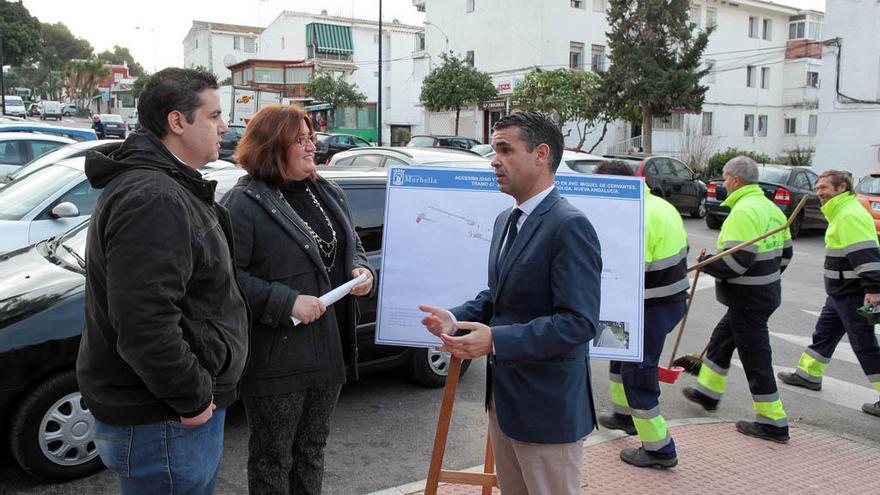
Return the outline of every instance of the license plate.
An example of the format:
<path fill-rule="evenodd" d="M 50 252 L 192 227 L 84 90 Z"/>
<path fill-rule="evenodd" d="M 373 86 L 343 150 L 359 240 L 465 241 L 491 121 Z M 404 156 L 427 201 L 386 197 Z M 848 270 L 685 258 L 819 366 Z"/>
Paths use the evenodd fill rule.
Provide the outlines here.
<path fill-rule="evenodd" d="M 876 211 L 880 210 L 880 202 L 871 202 L 871 209 Z"/>

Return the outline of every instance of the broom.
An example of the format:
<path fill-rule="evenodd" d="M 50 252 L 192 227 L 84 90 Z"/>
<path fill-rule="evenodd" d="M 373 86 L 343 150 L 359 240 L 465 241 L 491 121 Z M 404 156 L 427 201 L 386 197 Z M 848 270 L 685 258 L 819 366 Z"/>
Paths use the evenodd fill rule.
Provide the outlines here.
<path fill-rule="evenodd" d="M 677 353 L 693 300 L 697 286 L 697 284 L 701 271 L 698 269 L 695 274 L 693 284 L 691 288 L 685 312 L 682 319 L 671 355 L 669 365 L 667 369 L 671 370 L 677 367 L 683 368 L 685 372 L 693 374 L 690 368 L 695 365 L 691 359 L 696 356 L 685 355 L 677 359 L 675 357 Z M 704 247 L 700 253 L 699 257 L 705 256 L 706 250 Z M 695 366 L 699 366 L 698 362 Z M 703 358 L 701 354 L 700 359 Z"/>
<path fill-rule="evenodd" d="M 724 257 L 739 251 L 760 241 L 789 227 L 799 213 L 803 208 L 808 198 L 804 195 L 787 220 L 785 224 L 760 235 L 755 238 L 725 250 L 715 255 L 688 268 L 688 272 L 698 270 Z M 709 342 L 707 342 L 699 356 L 691 355 L 684 355 L 674 360 L 672 365 L 683 368 L 686 373 L 697 376 L 702 365 L 702 361 L 709 347 Z M 695 287 L 696 285 L 696 277 L 699 272 L 695 276 Z"/>

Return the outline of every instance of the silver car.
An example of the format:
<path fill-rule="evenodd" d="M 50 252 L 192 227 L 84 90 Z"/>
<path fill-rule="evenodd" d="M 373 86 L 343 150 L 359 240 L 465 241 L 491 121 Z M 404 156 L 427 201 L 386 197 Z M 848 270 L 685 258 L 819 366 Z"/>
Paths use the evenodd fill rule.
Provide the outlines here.
<path fill-rule="evenodd" d="M 491 161 L 476 153 L 464 150 L 445 148 L 391 147 L 371 147 L 369 148 L 357 148 L 335 154 L 327 167 L 331 169 L 335 167 L 354 167 L 364 169 L 376 169 L 399 165 L 452 167 L 459 168 L 478 168 L 491 169 Z"/>

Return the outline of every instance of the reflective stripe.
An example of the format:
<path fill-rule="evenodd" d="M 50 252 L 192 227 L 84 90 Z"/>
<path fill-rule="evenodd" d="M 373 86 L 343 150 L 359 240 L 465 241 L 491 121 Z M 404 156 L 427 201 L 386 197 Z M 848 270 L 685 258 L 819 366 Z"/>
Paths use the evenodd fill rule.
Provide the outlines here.
<path fill-rule="evenodd" d="M 632 410 L 633 421 L 641 441 L 647 450 L 659 450 L 670 443 L 671 439 L 664 416 L 660 415 L 659 405 L 649 410 Z"/>
<path fill-rule="evenodd" d="M 783 267 L 787 266 L 791 260 L 790 258 L 782 258 L 780 261 L 780 266 Z"/>
<path fill-rule="evenodd" d="M 832 249 L 826 248 L 825 252 L 825 256 L 828 257 L 845 258 L 845 254 L 843 250 Z"/>
<path fill-rule="evenodd" d="M 790 239 L 786 239 L 783 243 L 783 248 L 793 247 L 793 241 Z"/>
<path fill-rule="evenodd" d="M 723 249 L 729 249 L 733 247 L 737 246 L 745 241 L 729 240 L 723 242 Z M 758 252 L 758 246 L 754 244 L 742 248 L 742 251 L 746 251 L 751 252 L 757 254 Z"/>
<path fill-rule="evenodd" d="M 728 370 L 719 367 L 707 359 L 705 359 L 701 367 L 698 377 L 698 389 L 714 399 L 719 399 L 724 392 Z"/>
<path fill-rule="evenodd" d="M 871 374 L 873 375 L 868 375 L 867 377 L 872 384 L 875 390 L 879 391 L 880 393 L 880 374 Z"/>
<path fill-rule="evenodd" d="M 822 383 L 822 376 L 815 377 L 811 375 L 807 372 L 799 368 L 795 370 L 795 374 L 800 377 L 812 383 Z"/>
<path fill-rule="evenodd" d="M 756 422 L 780 427 L 784 427 L 788 425 L 787 416 L 782 403 L 778 398 L 778 394 L 769 394 L 777 398 L 771 401 L 759 401 L 758 397 L 767 397 L 762 395 L 757 396 L 753 396 L 754 401 L 753 405 L 757 415 Z"/>
<path fill-rule="evenodd" d="M 746 272 L 748 268 L 741 265 L 731 256 L 726 256 L 722 259 L 730 269 L 736 273 L 741 275 Z"/>
<path fill-rule="evenodd" d="M 755 420 L 756 423 L 765 424 L 782 428 L 789 426 L 786 416 L 780 419 L 774 420 L 758 414 Z"/>
<path fill-rule="evenodd" d="M 855 243 L 844 247 L 840 250 L 844 255 L 852 253 L 863 249 L 876 248 L 878 247 L 878 242 L 875 240 L 864 241 Z"/>
<path fill-rule="evenodd" d="M 728 279 L 727 282 L 732 284 L 741 285 L 747 285 L 751 286 L 766 285 L 780 280 L 781 276 L 779 270 L 771 274 L 760 276 L 744 276 Z"/>
<path fill-rule="evenodd" d="M 698 382 L 695 388 L 699 392 L 708 397 L 715 400 L 720 400 L 724 392 L 717 392 L 710 389 Z"/>
<path fill-rule="evenodd" d="M 717 374 L 721 375 L 726 377 L 729 372 L 729 368 L 724 368 L 716 364 L 708 358 L 703 358 L 703 365 L 707 366 L 713 371 Z"/>
<path fill-rule="evenodd" d="M 825 269 L 824 274 L 825 278 L 836 280 L 845 279 L 855 279 L 859 278 L 856 272 L 851 270 L 840 271 L 838 270 L 831 270 Z"/>
<path fill-rule="evenodd" d="M 782 248 L 756 254 L 755 259 L 757 261 L 773 260 L 774 259 L 782 256 Z"/>
<path fill-rule="evenodd" d="M 826 357 L 822 355 L 816 351 L 810 348 L 806 348 L 804 352 L 815 359 L 821 363 L 827 364 L 830 363 L 830 357 Z"/>
<path fill-rule="evenodd" d="M 609 373 L 609 379 L 611 382 L 618 383 L 622 383 L 622 378 L 620 374 L 613 373 Z"/>
<path fill-rule="evenodd" d="M 798 370 L 809 376 L 798 375 L 815 383 L 817 378 L 821 383 L 821 378 L 826 372 L 830 359 L 823 357 L 811 349 L 807 348 L 801 356 L 798 365 Z"/>
<path fill-rule="evenodd" d="M 678 253 L 672 256 L 666 258 L 655 260 L 645 264 L 645 271 L 656 271 L 675 266 L 687 257 L 688 250 L 687 246 Z"/>
<path fill-rule="evenodd" d="M 660 407 L 659 405 L 649 410 L 645 410 L 632 408 L 631 413 L 634 418 L 649 419 L 660 415 Z"/>
<path fill-rule="evenodd" d="M 672 441 L 671 436 L 667 433 L 666 437 L 663 440 L 655 442 L 648 442 L 643 440 L 642 443 L 646 451 L 658 451 L 667 446 Z"/>
<path fill-rule="evenodd" d="M 673 295 L 686 290 L 690 287 L 688 278 L 684 278 L 673 284 L 665 286 L 654 288 L 644 290 L 644 298 L 647 299 L 664 297 Z"/>
<path fill-rule="evenodd" d="M 868 263 L 864 263 L 860 265 L 855 267 L 855 273 L 860 274 L 867 271 L 876 271 L 880 270 L 880 262 L 872 262 Z"/>
<path fill-rule="evenodd" d="M 773 402 L 779 400 L 779 396 L 778 392 L 770 394 L 763 394 L 753 395 L 753 401 L 763 403 Z"/>
<path fill-rule="evenodd" d="M 614 403 L 612 401 L 612 411 L 617 414 L 625 416 L 629 416 L 630 414 L 630 408 L 626 406 L 622 406 Z"/>

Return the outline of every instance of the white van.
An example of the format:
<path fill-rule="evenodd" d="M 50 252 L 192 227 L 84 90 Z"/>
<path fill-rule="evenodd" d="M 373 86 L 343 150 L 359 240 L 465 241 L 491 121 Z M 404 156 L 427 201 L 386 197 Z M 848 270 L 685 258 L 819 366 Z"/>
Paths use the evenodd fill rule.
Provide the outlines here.
<path fill-rule="evenodd" d="M 15 116 L 24 118 L 27 117 L 27 111 L 21 96 L 7 95 L 5 97 L 5 105 L 2 114 Z"/>
<path fill-rule="evenodd" d="M 41 120 L 45 120 L 48 118 L 52 118 L 60 121 L 62 117 L 62 106 L 60 102 L 54 101 L 45 100 L 40 103 L 40 116 Z"/>

